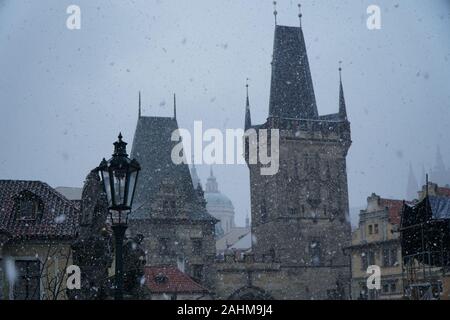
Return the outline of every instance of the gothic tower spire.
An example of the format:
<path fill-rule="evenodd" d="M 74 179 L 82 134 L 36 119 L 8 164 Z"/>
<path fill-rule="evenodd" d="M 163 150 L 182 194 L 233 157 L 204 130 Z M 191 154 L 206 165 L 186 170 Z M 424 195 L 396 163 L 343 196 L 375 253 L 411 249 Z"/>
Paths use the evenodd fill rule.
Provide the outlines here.
<path fill-rule="evenodd" d="M 342 80 L 342 63 L 340 60 L 339 65 L 340 63 L 339 70 L 340 84 L 339 103 L 339 115 L 340 119 L 345 120 L 347 120 L 347 116 L 346 105 L 345 100 L 343 87 Z"/>
<path fill-rule="evenodd" d="M 139 110 L 138 115 L 140 119 L 142 115 L 141 106 L 141 91 L 139 91 L 139 104 L 138 102 L 139 106 Z"/>
<path fill-rule="evenodd" d="M 177 120 L 177 108 L 176 99 L 176 95 L 174 92 L 174 120 Z"/>
<path fill-rule="evenodd" d="M 251 122 L 251 115 L 249 97 L 249 87 L 248 80 L 247 78 L 246 90 L 246 94 L 247 94 L 246 99 L 246 103 L 245 122 L 245 130 L 246 130 L 250 129 L 252 125 Z"/>
<path fill-rule="evenodd" d="M 211 166 L 210 171 L 210 176 L 207 180 L 206 187 L 206 192 L 209 193 L 218 193 L 218 184 L 216 179 L 213 173 L 213 170 Z"/>

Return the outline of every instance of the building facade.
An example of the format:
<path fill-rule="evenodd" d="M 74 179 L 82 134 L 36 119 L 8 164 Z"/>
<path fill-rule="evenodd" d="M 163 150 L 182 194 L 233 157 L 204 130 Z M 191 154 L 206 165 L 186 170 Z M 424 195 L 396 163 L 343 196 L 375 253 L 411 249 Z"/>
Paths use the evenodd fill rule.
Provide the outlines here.
<path fill-rule="evenodd" d="M 353 299 L 375 300 L 380 299 L 401 299 L 403 295 L 401 248 L 399 236 L 399 228 L 403 204 L 403 200 L 384 199 L 373 193 L 367 200 L 367 208 L 360 211 L 358 228 L 353 231 L 352 240 L 352 245 L 347 249 L 351 255 L 352 277 L 351 287 Z M 372 265 L 380 266 L 381 272 L 381 290 L 368 290 L 367 287 L 367 268 Z"/>
<path fill-rule="evenodd" d="M 0 300 L 46 300 L 67 299 L 66 292 L 66 268 L 72 264 L 72 255 L 71 244 L 76 238 L 79 230 L 80 212 L 74 204 L 44 182 L 32 181 L 2 180 L 0 184 Z"/>

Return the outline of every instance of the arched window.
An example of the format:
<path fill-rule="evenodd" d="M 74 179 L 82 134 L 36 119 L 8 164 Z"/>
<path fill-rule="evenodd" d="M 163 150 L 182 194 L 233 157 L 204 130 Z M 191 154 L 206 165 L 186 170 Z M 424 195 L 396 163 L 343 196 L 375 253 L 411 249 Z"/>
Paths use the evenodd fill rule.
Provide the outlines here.
<path fill-rule="evenodd" d="M 29 191 L 25 190 L 20 193 L 15 199 L 15 206 L 16 218 L 20 220 L 35 220 L 41 217 L 43 210 L 43 203 L 40 197 Z"/>

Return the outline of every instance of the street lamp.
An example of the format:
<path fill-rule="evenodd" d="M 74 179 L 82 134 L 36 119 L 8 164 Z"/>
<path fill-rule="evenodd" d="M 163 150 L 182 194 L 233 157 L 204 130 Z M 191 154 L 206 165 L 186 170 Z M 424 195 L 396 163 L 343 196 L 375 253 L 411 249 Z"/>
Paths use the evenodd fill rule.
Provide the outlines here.
<path fill-rule="evenodd" d="M 125 233 L 128 226 L 128 216 L 131 210 L 140 167 L 138 161 L 129 159 L 126 149 L 127 143 L 122 140 L 122 134 L 119 134 L 118 139 L 114 144 L 114 153 L 110 160 L 103 159 L 98 168 L 107 198 L 112 227 L 115 239 L 115 248 L 116 252 L 115 263 L 115 275 L 116 281 L 115 300 L 123 300 L 123 255 L 122 250 Z"/>

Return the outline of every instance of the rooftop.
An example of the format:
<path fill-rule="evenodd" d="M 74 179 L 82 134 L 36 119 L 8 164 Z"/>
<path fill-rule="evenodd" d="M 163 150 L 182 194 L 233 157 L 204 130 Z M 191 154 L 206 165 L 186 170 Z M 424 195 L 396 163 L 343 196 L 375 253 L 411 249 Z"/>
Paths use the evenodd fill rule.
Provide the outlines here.
<path fill-rule="evenodd" d="M 204 294 L 208 293 L 208 290 L 196 282 L 191 278 L 177 268 L 172 266 L 159 266 L 157 267 L 146 267 L 145 270 L 146 284 L 152 293 L 191 293 L 189 294 L 195 293 Z"/>

